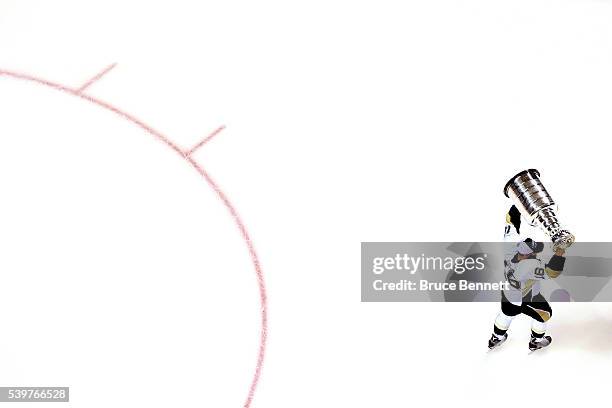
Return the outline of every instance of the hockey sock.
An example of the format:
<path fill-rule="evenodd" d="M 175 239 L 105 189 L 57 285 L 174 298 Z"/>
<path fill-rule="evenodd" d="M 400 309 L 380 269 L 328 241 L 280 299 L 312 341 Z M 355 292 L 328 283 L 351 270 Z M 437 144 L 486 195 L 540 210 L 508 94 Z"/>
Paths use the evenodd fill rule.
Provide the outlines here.
<path fill-rule="evenodd" d="M 494 333 L 499 339 L 503 338 L 507 331 L 514 317 L 515 316 L 509 316 L 500 311 L 497 316 L 495 321 L 494 328 Z"/>
<path fill-rule="evenodd" d="M 546 322 L 540 322 L 536 320 L 533 320 L 532 325 L 532 330 L 531 334 L 532 338 L 538 341 L 543 338 L 544 334 L 546 330 Z"/>

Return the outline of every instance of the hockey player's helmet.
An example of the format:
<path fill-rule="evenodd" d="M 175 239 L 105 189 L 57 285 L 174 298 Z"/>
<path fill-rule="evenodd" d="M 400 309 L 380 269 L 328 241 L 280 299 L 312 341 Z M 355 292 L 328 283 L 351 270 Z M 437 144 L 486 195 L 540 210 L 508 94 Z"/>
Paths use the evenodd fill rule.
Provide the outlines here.
<path fill-rule="evenodd" d="M 528 238 L 518 244 L 518 252 L 522 255 L 528 255 L 534 253 L 538 253 L 542 252 L 544 248 L 544 243 L 535 241 L 530 238 Z"/>

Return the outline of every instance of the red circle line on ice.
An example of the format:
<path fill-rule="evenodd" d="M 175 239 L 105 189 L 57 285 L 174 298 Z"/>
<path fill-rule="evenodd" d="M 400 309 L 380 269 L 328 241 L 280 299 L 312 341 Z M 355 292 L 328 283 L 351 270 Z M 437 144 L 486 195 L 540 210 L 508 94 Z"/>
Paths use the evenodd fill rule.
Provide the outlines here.
<path fill-rule="evenodd" d="M 251 406 L 260 377 L 266 350 L 268 321 L 267 316 L 267 299 L 266 288 L 263 273 L 256 250 L 245 225 L 233 204 L 217 183 L 212 178 L 205 168 L 191 156 L 194 152 L 212 139 L 225 128 L 221 126 L 190 149 L 183 149 L 166 136 L 141 120 L 109 103 L 85 93 L 86 89 L 114 68 L 116 64 L 112 64 L 79 87 L 74 88 L 37 77 L 22 73 L 0 69 L 0 77 L 4 76 L 18 80 L 27 81 L 48 87 L 82 99 L 105 109 L 113 112 L 122 118 L 136 125 L 165 144 L 179 155 L 196 170 L 213 190 L 229 212 L 241 234 L 249 252 L 256 275 L 260 298 L 260 315 L 261 323 L 259 348 L 255 370 L 243 408 L 247 408 Z"/>

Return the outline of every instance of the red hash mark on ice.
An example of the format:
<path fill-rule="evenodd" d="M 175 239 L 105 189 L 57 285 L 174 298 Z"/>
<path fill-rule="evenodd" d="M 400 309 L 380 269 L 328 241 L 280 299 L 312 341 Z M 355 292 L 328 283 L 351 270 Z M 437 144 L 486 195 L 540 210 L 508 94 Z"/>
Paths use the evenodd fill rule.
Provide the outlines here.
<path fill-rule="evenodd" d="M 92 85 L 113 69 L 118 64 L 114 63 L 107 67 L 99 73 L 87 81 L 80 87 L 74 90 L 76 94 L 80 94 L 83 92 Z"/>
<path fill-rule="evenodd" d="M 222 125 L 202 140 L 189 150 L 185 152 L 185 157 L 190 157 L 196 151 L 215 137 L 222 131 L 226 128 Z"/>
<path fill-rule="evenodd" d="M 27 74 L 0 69 L 0 77 L 5 76 L 13 79 L 27 81 L 51 88 L 82 99 L 116 114 L 121 118 L 141 128 L 177 153 L 202 176 L 208 185 L 214 191 L 229 213 L 239 231 L 248 250 L 255 273 L 259 290 L 260 304 L 260 322 L 259 345 L 255 368 L 243 407 L 247 408 L 251 406 L 260 377 L 263 365 L 267 343 L 268 321 L 267 294 L 263 271 L 254 245 L 243 221 L 235 207 L 221 188 L 213 179 L 204 167 L 191 157 L 191 154 L 208 142 L 223 130 L 224 126 L 220 127 L 189 150 L 182 149 L 169 138 L 145 122 L 105 101 L 84 93 L 86 89 L 114 68 L 116 64 L 112 64 L 78 88 L 74 88 Z"/>

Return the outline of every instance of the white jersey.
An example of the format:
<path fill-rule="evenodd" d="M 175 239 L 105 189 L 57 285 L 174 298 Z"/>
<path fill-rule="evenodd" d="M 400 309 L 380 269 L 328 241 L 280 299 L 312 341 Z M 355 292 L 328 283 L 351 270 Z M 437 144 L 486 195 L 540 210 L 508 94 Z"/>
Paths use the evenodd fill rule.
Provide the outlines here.
<path fill-rule="evenodd" d="M 507 216 L 504 232 L 504 239 L 505 243 L 504 254 L 504 275 L 509 284 L 510 288 L 504 291 L 505 296 L 511 303 L 521 305 L 523 298 L 531 292 L 532 297 L 540 293 L 540 284 L 542 280 L 557 277 L 563 269 L 564 261 L 561 257 L 553 257 L 550 261 L 550 265 L 535 257 L 518 261 L 516 256 L 517 252 L 517 244 L 527 238 L 538 239 L 537 229 L 524 221 L 523 216 L 522 218 L 520 235 Z"/>
<path fill-rule="evenodd" d="M 523 298 L 531 292 L 532 297 L 540 293 L 540 281 L 551 278 L 547 272 L 545 263 L 540 258 L 532 258 L 519 261 L 514 257 L 504 261 L 504 275 L 509 284 L 510 288 L 504 291 L 506 298 L 512 303 L 517 304 L 521 304 Z"/>

